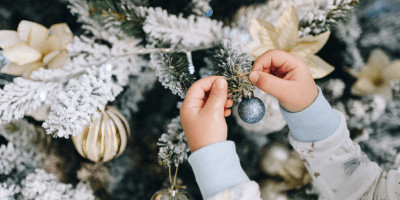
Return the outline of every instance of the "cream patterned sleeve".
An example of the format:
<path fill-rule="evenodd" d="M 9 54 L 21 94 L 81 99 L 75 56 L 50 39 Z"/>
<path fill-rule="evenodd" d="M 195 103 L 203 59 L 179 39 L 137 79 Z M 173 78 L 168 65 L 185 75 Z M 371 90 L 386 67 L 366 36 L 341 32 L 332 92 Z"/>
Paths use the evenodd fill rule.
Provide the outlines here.
<path fill-rule="evenodd" d="M 340 123 L 338 129 L 329 137 L 323 140 L 315 142 L 299 142 L 295 140 L 290 136 L 290 141 L 292 145 L 304 160 L 307 168 L 313 179 L 313 185 L 320 194 L 320 199 L 337 200 L 358 200 L 362 199 L 371 200 L 400 200 L 400 177 L 398 172 L 392 170 L 387 173 L 383 171 L 375 162 L 371 162 L 366 155 L 361 150 L 359 145 L 351 140 L 349 135 L 349 131 L 346 124 L 344 115 L 338 111 L 336 111 L 340 117 Z"/>

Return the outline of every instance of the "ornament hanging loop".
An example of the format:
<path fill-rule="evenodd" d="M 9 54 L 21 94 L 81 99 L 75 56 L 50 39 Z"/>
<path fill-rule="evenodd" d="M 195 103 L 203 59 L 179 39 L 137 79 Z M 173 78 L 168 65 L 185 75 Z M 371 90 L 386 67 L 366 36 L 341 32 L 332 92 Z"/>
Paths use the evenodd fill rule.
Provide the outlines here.
<path fill-rule="evenodd" d="M 244 92 L 243 93 L 243 99 L 249 99 L 254 98 L 254 92 L 252 91 L 246 91 Z"/>

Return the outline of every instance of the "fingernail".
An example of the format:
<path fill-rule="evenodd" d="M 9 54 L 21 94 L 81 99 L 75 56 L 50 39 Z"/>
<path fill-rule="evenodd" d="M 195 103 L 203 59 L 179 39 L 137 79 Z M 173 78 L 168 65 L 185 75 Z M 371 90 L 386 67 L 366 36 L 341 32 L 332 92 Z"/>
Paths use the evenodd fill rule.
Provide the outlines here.
<path fill-rule="evenodd" d="M 226 81 L 224 79 L 220 78 L 218 80 L 217 78 L 216 84 L 218 88 L 224 88 L 226 83 Z"/>
<path fill-rule="evenodd" d="M 251 72 L 249 76 L 249 79 L 252 84 L 254 84 L 258 81 L 259 77 L 259 75 L 255 72 Z"/>

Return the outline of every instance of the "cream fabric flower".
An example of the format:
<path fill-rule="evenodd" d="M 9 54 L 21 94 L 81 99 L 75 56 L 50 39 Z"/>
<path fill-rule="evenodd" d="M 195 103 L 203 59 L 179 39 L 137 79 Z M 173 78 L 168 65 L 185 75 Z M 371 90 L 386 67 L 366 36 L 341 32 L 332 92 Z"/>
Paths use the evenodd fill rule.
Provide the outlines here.
<path fill-rule="evenodd" d="M 358 78 L 356 82 L 351 89 L 352 94 L 359 95 L 363 96 L 373 94 L 378 94 L 383 96 L 386 100 L 391 100 L 393 96 L 392 91 L 391 85 L 391 81 L 394 80 L 400 79 L 400 59 L 392 61 L 391 62 L 389 58 L 381 49 L 376 49 L 371 53 L 365 66 L 360 72 L 350 71 L 352 75 Z"/>
<path fill-rule="evenodd" d="M 51 26 L 49 30 L 41 24 L 23 20 L 19 23 L 17 31 L 5 30 L 0 30 L 0 46 L 3 50 L 3 54 L 11 63 L 0 71 L 0 72 L 20 76 L 29 77 L 32 71 L 36 70 L 42 67 L 44 68 L 53 69 L 58 68 L 70 62 L 70 58 L 65 48 L 71 41 L 74 36 L 66 23 L 55 24 Z"/>
<path fill-rule="evenodd" d="M 297 13 L 294 7 L 292 6 L 283 12 L 275 27 L 268 22 L 258 19 L 252 19 L 250 29 L 250 34 L 254 41 L 247 46 L 251 51 L 251 56 L 255 59 L 270 49 L 276 49 L 286 51 L 302 57 L 307 64 L 312 75 L 315 79 L 324 77 L 331 73 L 334 69 L 334 67 L 327 63 L 319 57 L 315 55 L 326 43 L 329 37 L 330 33 L 329 31 L 323 33 L 316 36 L 308 36 L 299 38 L 298 34 L 299 28 L 299 21 Z"/>

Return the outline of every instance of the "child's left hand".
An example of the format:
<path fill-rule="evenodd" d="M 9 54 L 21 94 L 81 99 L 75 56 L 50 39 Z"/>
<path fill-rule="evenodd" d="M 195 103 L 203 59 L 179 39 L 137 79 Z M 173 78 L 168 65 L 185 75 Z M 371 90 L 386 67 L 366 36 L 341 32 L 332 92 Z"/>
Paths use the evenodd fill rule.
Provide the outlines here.
<path fill-rule="evenodd" d="M 180 110 L 181 121 L 191 152 L 193 152 L 205 146 L 222 141 L 227 140 L 227 126 L 225 118 L 231 114 L 231 110 L 229 108 L 233 105 L 233 101 L 227 97 L 228 90 L 227 81 L 221 77 L 217 76 L 210 76 L 205 78 L 204 78 L 197 81 L 190 87 Z"/>

